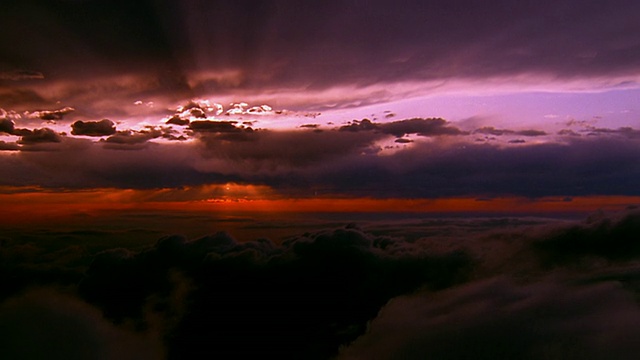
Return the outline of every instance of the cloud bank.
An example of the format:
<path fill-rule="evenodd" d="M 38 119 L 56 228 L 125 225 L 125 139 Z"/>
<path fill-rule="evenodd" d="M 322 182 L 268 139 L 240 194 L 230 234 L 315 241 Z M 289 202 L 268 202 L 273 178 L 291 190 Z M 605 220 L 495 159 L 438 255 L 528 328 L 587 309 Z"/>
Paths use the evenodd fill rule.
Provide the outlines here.
<path fill-rule="evenodd" d="M 305 197 L 310 191 L 325 196 L 392 198 L 491 197 L 507 196 L 540 197 L 548 196 L 639 195 L 635 185 L 640 177 L 640 169 L 636 160 L 640 154 L 640 144 L 633 128 L 587 128 L 569 133 L 552 134 L 533 129 L 515 130 L 484 127 L 470 132 L 442 119 L 418 118 L 380 123 L 364 119 L 333 128 L 305 128 L 293 130 L 272 130 L 255 128 L 240 122 L 214 119 L 192 120 L 185 126 L 146 126 L 139 130 L 117 130 L 110 120 L 72 123 L 72 135 L 65 135 L 48 128 L 18 128 L 11 119 L 5 118 L 0 125 L 9 140 L 12 136 L 16 142 L 4 140 L 3 151 L 14 155 L 0 157 L 0 163 L 6 171 L 0 185 L 7 186 L 37 185 L 46 188 L 118 188 L 151 189 L 233 183 L 265 186 L 273 189 L 276 195 Z M 483 133 L 494 135 L 495 139 L 483 140 L 476 137 Z M 95 142 L 79 136 L 107 137 Z M 133 150 L 126 158 L 116 150 Z"/>
<path fill-rule="evenodd" d="M 224 231 L 190 239 L 179 235 L 165 235 L 152 245 L 113 248 L 109 240 L 118 230 L 38 233 L 43 242 L 10 236 L 0 239 L 3 289 L 0 293 L 0 327 L 7 330 L 0 353 L 20 356 L 46 350 L 61 356 L 115 356 L 116 351 L 151 358 L 219 357 L 262 354 L 292 358 L 360 358 L 374 356 L 380 358 L 457 358 L 469 356 L 485 359 L 503 356 L 533 359 L 548 356 L 579 359 L 627 358 L 639 350 L 635 337 L 640 311 L 633 297 L 638 295 L 636 256 L 611 256 L 611 248 L 623 251 L 637 239 L 638 210 L 616 214 L 597 214 L 582 222 L 524 218 L 378 220 L 366 222 L 364 229 L 352 223 L 291 236 L 277 244 L 265 238 L 239 242 Z M 575 253 L 544 245 L 557 242 L 579 249 L 574 234 L 590 234 L 585 243 L 611 242 L 613 246 Z M 64 346 L 52 347 L 71 333 L 85 341 L 63 341 Z M 564 261 L 549 262 L 549 255 L 555 255 Z M 84 246 L 79 246 L 76 237 L 85 238 Z M 35 333 L 36 319 L 41 330 Z"/>

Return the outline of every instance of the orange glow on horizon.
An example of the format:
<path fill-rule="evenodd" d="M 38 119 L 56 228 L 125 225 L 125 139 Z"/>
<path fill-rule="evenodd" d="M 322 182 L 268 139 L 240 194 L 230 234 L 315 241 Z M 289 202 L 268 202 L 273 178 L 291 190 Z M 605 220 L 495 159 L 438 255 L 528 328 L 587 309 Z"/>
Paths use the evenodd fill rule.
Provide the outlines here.
<path fill-rule="evenodd" d="M 269 188 L 262 186 L 227 184 L 177 190 L 169 189 L 149 190 L 115 189 L 100 189 L 81 191 L 46 192 L 31 188 L 13 189 L 4 188 L 0 196 L 0 223 L 5 225 L 60 219 L 84 213 L 129 211 L 204 212 L 219 213 L 247 212 L 298 213 L 313 212 L 389 212 L 444 213 L 509 213 L 518 214 L 535 213 L 592 212 L 599 209 L 608 210 L 621 210 L 640 203 L 640 196 L 585 196 L 566 199 L 559 197 L 547 197 L 535 199 L 516 197 L 503 197 L 484 200 L 469 197 L 428 199 L 418 199 L 334 198 L 327 197 L 311 198 L 276 198 Z M 217 195 L 211 198 L 202 198 L 207 195 Z"/>

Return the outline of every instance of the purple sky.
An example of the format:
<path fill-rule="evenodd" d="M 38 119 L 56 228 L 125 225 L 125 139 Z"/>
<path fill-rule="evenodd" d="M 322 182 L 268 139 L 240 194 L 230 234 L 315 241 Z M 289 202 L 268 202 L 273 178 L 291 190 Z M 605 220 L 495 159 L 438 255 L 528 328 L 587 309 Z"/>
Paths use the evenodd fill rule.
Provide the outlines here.
<path fill-rule="evenodd" d="M 293 1 L 138 1 L 31 1 L 8 4 L 0 16 L 7 30 L 0 33 L 0 164 L 7 170 L 0 184 L 6 187 L 34 186 L 44 188 L 168 188 L 233 183 L 267 186 L 277 194 L 294 197 L 309 193 L 333 196 L 382 197 L 639 195 L 635 183 L 640 173 L 635 160 L 639 154 L 640 40 L 639 4 L 632 1 L 476 2 L 472 1 L 342 2 L 303 4 Z"/>

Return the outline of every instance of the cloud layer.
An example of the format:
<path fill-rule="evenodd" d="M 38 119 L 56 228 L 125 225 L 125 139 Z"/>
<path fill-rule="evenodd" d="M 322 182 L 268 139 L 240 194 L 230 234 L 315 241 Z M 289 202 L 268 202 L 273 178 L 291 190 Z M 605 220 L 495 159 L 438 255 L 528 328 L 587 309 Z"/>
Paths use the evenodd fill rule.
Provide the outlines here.
<path fill-rule="evenodd" d="M 614 129 L 589 127 L 573 130 L 567 128 L 554 134 L 534 129 L 515 130 L 485 126 L 468 131 L 440 118 L 416 118 L 378 123 L 365 119 L 352 121 L 342 126 L 324 129 L 320 127 L 285 130 L 256 129 L 241 122 L 215 119 L 191 120 L 183 125 L 146 126 L 139 130 L 117 130 L 112 120 L 78 121 L 71 124 L 71 136 L 48 128 L 18 128 L 12 119 L 4 118 L 0 125 L 6 135 L 16 142 L 3 141 L 3 152 L 20 150 L 12 156 L 0 156 L 0 163 L 6 171 L 0 185 L 9 186 L 37 185 L 46 188 L 133 188 L 144 189 L 195 186 L 233 182 L 245 185 L 255 184 L 272 188 L 277 195 L 307 197 L 310 193 L 331 196 L 395 198 L 483 197 L 512 196 L 537 197 L 551 196 L 638 195 L 636 184 L 640 176 L 640 170 L 636 160 L 640 154 L 640 142 L 633 128 Z M 125 158 L 116 150 L 133 150 Z M 101 139 L 97 141 L 81 137 L 86 135 Z"/>
<path fill-rule="evenodd" d="M 20 356 L 46 350 L 63 357 L 79 355 L 112 357 L 118 352 L 150 358 L 219 357 L 262 354 L 291 358 L 363 358 L 374 356 L 378 358 L 457 358 L 471 356 L 486 360 L 504 356 L 532 359 L 548 356 L 576 359 L 627 358 L 639 350 L 635 337 L 640 311 L 633 297 L 638 295 L 636 255 L 611 256 L 612 249 L 623 251 L 637 241 L 638 210 L 613 215 L 597 214 L 582 222 L 530 218 L 371 220 L 362 225 L 344 224 L 294 235 L 276 244 L 265 238 L 240 242 L 224 231 L 190 239 L 179 235 L 162 236 L 156 243 L 144 245 L 122 240 L 132 247 L 112 247 L 119 230 L 67 232 L 62 227 L 30 237 L 5 237 L 0 240 L 1 271 L 0 327 L 12 336 L 2 338 L 0 354 Z M 589 252 L 568 253 L 565 248 L 581 249 L 574 234 L 588 234 L 586 244 L 611 242 L 611 248 L 590 247 Z M 85 340 L 71 342 L 60 340 L 71 333 Z M 260 227 L 266 224 L 244 220 L 247 225 Z M 562 260 L 549 263 L 551 253 Z M 566 247 L 545 247 L 560 242 Z"/>

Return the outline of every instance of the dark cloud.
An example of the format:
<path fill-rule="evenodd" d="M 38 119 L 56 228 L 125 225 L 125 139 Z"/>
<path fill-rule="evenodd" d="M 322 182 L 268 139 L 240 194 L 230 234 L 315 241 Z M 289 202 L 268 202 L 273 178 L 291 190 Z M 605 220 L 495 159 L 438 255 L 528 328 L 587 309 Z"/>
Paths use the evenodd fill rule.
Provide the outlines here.
<path fill-rule="evenodd" d="M 163 131 L 159 129 L 150 128 L 152 129 L 149 129 L 137 131 L 128 130 L 124 131 L 120 131 L 109 137 L 105 140 L 107 143 L 120 144 L 141 144 L 153 139 L 163 136 Z"/>
<path fill-rule="evenodd" d="M 31 130 L 23 129 L 16 129 L 13 134 L 18 134 L 22 137 L 18 141 L 19 144 L 30 145 L 28 144 L 49 143 L 58 143 L 62 141 L 62 136 L 53 130 L 49 128 L 42 128 L 38 129 Z"/>
<path fill-rule="evenodd" d="M 623 136 L 629 138 L 636 139 L 640 138 L 640 130 L 635 129 L 631 127 L 622 127 L 617 129 L 601 128 L 595 128 L 591 127 L 593 128 L 588 129 L 587 135 L 591 136 L 606 135 L 610 135 L 608 136 L 614 135 Z"/>
<path fill-rule="evenodd" d="M 189 129 L 198 132 L 225 133 L 236 133 L 244 131 L 252 131 L 251 128 L 238 127 L 236 121 L 223 121 L 201 120 L 196 121 L 191 121 L 189 125 Z"/>
<path fill-rule="evenodd" d="M 70 137 L 65 137 L 63 142 L 55 144 L 53 151 L 21 152 L 17 161 L 4 157 L 0 158 L 2 166 L 11 166 L 1 179 L 2 185 L 38 185 L 46 187 L 66 187 L 77 188 L 98 187 L 147 188 L 167 187 L 214 183 L 238 182 L 240 180 L 236 175 L 223 172 L 215 168 L 204 172 L 196 169 L 195 165 L 200 157 L 192 144 L 176 142 L 162 146 L 148 146 L 144 143 L 135 145 L 100 142 L 95 143 L 88 139 L 77 139 Z M 132 151 L 125 156 L 115 156 L 110 147 L 128 150 L 134 150 L 138 147 L 144 147 L 144 151 Z"/>
<path fill-rule="evenodd" d="M 481 78 L 536 73 L 560 78 L 623 76 L 637 73 L 639 52 L 636 40 L 640 31 L 634 16 L 638 11 L 638 3 L 628 0 L 615 3 L 600 1 L 586 3 L 575 0 L 549 1 L 515 4 L 502 1 L 483 6 L 469 0 L 424 2 L 412 0 L 400 6 L 390 1 L 375 1 L 364 8 L 356 1 L 325 4 L 301 4 L 287 0 L 264 1 L 258 5 L 225 1 L 191 3 L 143 1 L 132 4 L 119 3 L 106 6 L 101 2 L 58 2 L 54 4 L 41 0 L 34 0 L 7 7 L 0 18 L 3 24 L 21 34 L 22 41 L 18 45 L 10 35 L 0 36 L 0 48 L 10 49 L 3 58 L 2 67 L 7 69 L 24 68 L 41 70 L 49 78 L 68 76 L 80 79 L 87 74 L 152 72 L 164 75 L 164 79 L 182 79 L 179 86 L 158 84 L 165 91 L 178 88 L 182 91 L 222 92 L 236 89 L 303 86 L 314 89 L 340 84 L 368 84 L 416 80 L 437 80 L 455 78 Z M 199 71 L 199 75 L 187 80 L 188 74 Z M 116 28 L 103 25 L 117 23 Z M 223 75 L 230 70 L 234 75 Z"/>
<path fill-rule="evenodd" d="M 258 130 L 251 132 L 245 130 L 239 140 L 250 141 L 251 146 L 239 146 L 235 143 L 227 141 L 219 141 L 221 136 L 236 134 L 205 134 L 198 139 L 204 144 L 203 155 L 205 159 L 226 159 L 230 166 L 242 172 L 246 171 L 260 175 L 264 173 L 288 173 L 299 170 L 308 169 L 311 173 L 315 172 L 314 166 L 325 170 L 330 162 L 337 160 L 349 160 L 354 154 L 369 153 L 375 153 L 380 149 L 372 143 L 385 135 L 372 132 L 364 132 L 360 133 L 339 131 L 324 132 L 304 131 L 280 131 Z"/>
<path fill-rule="evenodd" d="M 569 143 L 547 143 L 504 147 L 488 143 L 466 142 L 434 142 L 428 143 L 416 142 L 409 147 L 388 156 L 359 155 L 333 163 L 332 168 L 316 174 L 314 179 L 317 186 L 334 192 L 363 196 L 375 194 L 393 197 L 438 197 L 485 194 L 519 195 L 532 197 L 553 195 L 562 196 L 603 194 L 637 195 L 635 183 L 640 176 L 640 170 L 635 159 L 640 152 L 640 145 L 635 140 L 603 139 L 593 138 L 589 140 L 570 139 Z M 295 177 L 289 175 L 287 184 L 292 184 Z M 276 187 L 277 181 L 268 183 Z"/>
<path fill-rule="evenodd" d="M 174 358 L 250 356 L 259 354 L 282 358 L 423 358 L 500 358 L 537 359 L 547 357 L 586 359 L 631 358 L 640 350 L 634 336 L 640 323 L 640 309 L 633 296 L 639 294 L 636 260 L 640 252 L 631 246 L 640 231 L 637 210 L 615 214 L 595 214 L 582 223 L 538 218 L 478 218 L 396 217 L 388 214 L 368 217 L 363 228 L 353 223 L 291 236 L 277 244 L 264 238 L 241 242 L 225 232 L 191 238 L 170 234 L 149 245 L 116 238 L 122 230 L 43 231 L 36 229 L 15 237 L 15 230 L 0 242 L 0 281 L 0 328 L 5 336 L 0 341 L 0 355 L 14 357 L 46 351 L 61 357 L 78 354 L 109 359 L 122 352 L 133 358 Z M 244 219 L 238 223 L 268 232 L 269 221 Z M 549 254 L 556 254 L 564 261 L 556 261 L 550 274 Z M 161 213 L 150 219 L 169 219 L 176 214 Z M 115 239 L 129 248 L 112 248 Z M 344 223 L 349 214 L 340 214 L 338 223 Z M 614 262 L 593 260 L 595 255 Z M 293 227 L 301 220 L 287 219 Z M 211 218 L 209 213 L 191 220 Z M 70 336 L 84 341 L 65 341 Z"/>
<path fill-rule="evenodd" d="M 526 130 L 516 131 L 515 133 L 516 135 L 532 137 L 544 136 L 548 134 L 545 131 L 529 129 L 530 130 Z"/>
<path fill-rule="evenodd" d="M 31 70 L 16 70 L 10 71 L 0 72 L 0 80 L 10 80 L 14 81 L 29 80 L 37 80 L 44 79 L 44 75 L 40 72 Z"/>
<path fill-rule="evenodd" d="M 9 241 L 0 248 L 3 259 L 0 276 L 6 282 L 1 294 L 6 301 L 0 304 L 0 326 L 8 331 L 0 355 L 45 349 L 61 337 L 74 335 L 87 340 L 82 342 L 67 341 L 54 354 L 92 353 L 90 357 L 103 356 L 132 347 L 130 357 L 140 356 L 140 351 L 146 349 L 148 356 L 159 351 L 158 341 L 163 342 L 170 357 L 218 356 L 265 354 L 283 358 L 327 358 L 336 354 L 339 346 L 352 340 L 364 332 L 366 324 L 391 297 L 423 287 L 435 290 L 451 286 L 465 279 L 471 263 L 462 252 L 431 256 L 401 239 L 374 235 L 350 226 L 317 231 L 293 237 L 279 245 L 265 239 L 241 242 L 222 232 L 193 239 L 175 235 L 166 236 L 144 249 L 112 248 L 95 254 L 79 253 L 67 258 L 60 256 L 65 250 L 46 249 L 41 242 L 32 244 Z M 30 292 L 25 296 L 15 296 L 34 283 L 46 285 L 66 285 L 67 292 L 78 294 L 80 298 L 48 292 Z M 36 333 L 32 331 L 35 318 L 55 326 Z M 41 340 L 43 346 L 28 350 L 21 347 Z M 80 269 L 66 273 L 60 270 L 79 263 Z M 76 232 L 75 236 L 95 239 L 95 235 Z M 83 280 L 73 282 L 79 274 Z"/>
<path fill-rule="evenodd" d="M 93 143 L 43 130 L 14 129 L 14 135 L 26 137 L 22 143 L 65 140 L 54 152 L 20 155 L 20 162 L 0 157 L 0 164 L 7 170 L 2 178 L 5 185 L 33 184 L 42 186 L 103 187 L 122 187 L 149 188 L 206 184 L 228 181 L 266 185 L 283 194 L 298 195 L 309 194 L 309 189 L 322 189 L 322 195 L 426 198 L 456 196 L 525 196 L 638 195 L 636 183 L 640 177 L 640 170 L 637 159 L 640 154 L 640 145 L 636 139 L 623 136 L 566 137 L 545 142 L 511 144 L 494 142 L 476 142 L 464 136 L 448 137 L 433 136 L 427 141 L 417 138 L 412 142 L 387 153 L 378 142 L 392 136 L 379 130 L 363 131 L 341 131 L 329 129 L 321 132 L 295 130 L 289 131 L 256 130 L 242 129 L 235 124 L 216 121 L 206 121 L 197 124 L 208 131 L 196 131 L 196 142 L 159 142 L 147 148 L 150 139 L 182 140 L 171 128 L 152 128 L 116 134 L 107 142 Z M 107 148 L 144 149 L 134 156 L 116 157 Z"/>
<path fill-rule="evenodd" d="M 577 137 L 581 136 L 580 134 L 570 129 L 562 129 L 557 132 L 558 135 L 563 136 L 573 136 Z"/>
<path fill-rule="evenodd" d="M 30 116 L 39 118 L 43 120 L 61 120 L 66 115 L 70 113 L 75 111 L 75 109 L 71 107 L 66 107 L 56 110 L 52 110 L 36 111 L 31 113 Z"/>
<path fill-rule="evenodd" d="M 384 133 L 393 135 L 399 138 L 409 134 L 414 134 L 427 137 L 431 136 L 450 135 L 464 135 L 466 133 L 455 127 L 450 125 L 446 120 L 439 118 L 430 118 L 426 119 L 418 118 L 404 120 L 391 122 L 380 125 L 380 129 Z"/>
<path fill-rule="evenodd" d="M 416 134 L 420 136 L 459 135 L 467 134 L 456 127 L 450 125 L 446 120 L 439 118 L 427 118 L 429 119 L 416 118 L 410 119 L 397 121 L 386 123 L 374 123 L 368 119 L 364 119 L 360 121 L 355 120 L 349 124 L 340 127 L 339 131 L 357 132 L 362 131 L 369 131 L 376 130 L 385 134 L 389 134 L 399 138 L 409 134 Z"/>
<path fill-rule="evenodd" d="M 366 323 L 389 298 L 424 285 L 436 289 L 450 286 L 463 278 L 469 262 L 462 253 L 433 257 L 414 250 L 399 240 L 367 234 L 353 227 L 306 234 L 289 240 L 278 246 L 267 240 L 239 243 L 223 232 L 193 240 L 178 236 L 164 237 L 150 250 L 137 253 L 122 249 L 103 252 L 96 257 L 79 289 L 84 298 L 103 309 L 107 317 L 120 321 L 126 318 L 141 319 L 147 300 L 152 293 L 162 299 L 169 288 L 169 273 L 178 269 L 188 281 L 192 289 L 185 301 L 190 304 L 189 310 L 167 333 L 169 355 L 173 357 L 248 355 L 259 353 L 279 357 L 326 358 L 335 354 L 339 345 L 353 339 L 364 330 Z M 271 311 L 263 311 L 267 303 Z"/>
<path fill-rule="evenodd" d="M 21 148 L 15 143 L 9 143 L 4 141 L 0 141 L 0 151 L 9 151 L 18 150 Z"/>
<path fill-rule="evenodd" d="M 577 262 L 590 256 L 601 257 L 611 261 L 622 261 L 636 258 L 640 253 L 640 242 L 637 241 L 637 237 L 640 232 L 640 212 L 634 211 L 614 217 L 607 217 L 602 214 L 597 217 L 591 217 L 586 222 L 563 229 L 551 234 L 546 238 L 535 243 L 534 246 L 544 263 L 552 266 L 566 263 Z"/>
<path fill-rule="evenodd" d="M 7 118 L 0 118 L 0 133 L 13 134 L 15 126 L 14 122 L 11 120 Z"/>
<path fill-rule="evenodd" d="M 171 117 L 166 121 L 166 124 L 172 124 L 176 125 L 183 126 L 189 125 L 190 121 L 189 119 L 184 119 L 179 116 L 179 115 L 175 115 Z"/>
<path fill-rule="evenodd" d="M 116 129 L 115 125 L 112 120 L 104 119 L 99 121 L 77 121 L 71 124 L 72 131 L 70 132 L 74 135 L 95 136 L 105 136 L 112 135 L 116 133 Z"/>
<path fill-rule="evenodd" d="M 339 127 L 339 131 L 343 131 L 354 132 L 364 131 L 379 130 L 379 125 L 375 123 L 371 122 L 371 120 L 367 119 L 360 120 L 355 120 L 350 124 Z"/>
<path fill-rule="evenodd" d="M 498 129 L 490 126 L 488 127 L 484 127 L 474 130 L 473 133 L 477 133 L 496 136 L 509 135 L 515 135 L 533 137 L 540 136 L 544 136 L 548 134 L 544 131 L 531 129 L 517 131 L 506 129 Z"/>
<path fill-rule="evenodd" d="M 189 111 L 190 115 L 195 118 L 205 119 L 207 116 L 205 112 L 201 109 L 195 108 L 190 108 Z"/>

